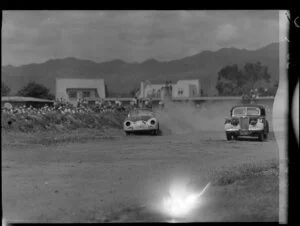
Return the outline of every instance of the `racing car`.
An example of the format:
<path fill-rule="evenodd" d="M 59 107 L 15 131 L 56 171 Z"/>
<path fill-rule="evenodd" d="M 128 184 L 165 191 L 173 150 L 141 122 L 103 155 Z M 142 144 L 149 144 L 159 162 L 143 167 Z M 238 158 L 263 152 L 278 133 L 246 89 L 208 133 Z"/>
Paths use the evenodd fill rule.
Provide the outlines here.
<path fill-rule="evenodd" d="M 149 133 L 155 135 L 159 135 L 160 133 L 159 122 L 155 115 L 155 114 L 152 110 L 142 108 L 144 109 L 135 109 L 129 112 L 128 117 L 124 120 L 123 124 L 123 128 L 127 136 L 128 135 L 135 133 Z"/>
<path fill-rule="evenodd" d="M 226 136 L 227 140 L 231 140 L 232 138 L 236 139 L 240 136 L 244 136 L 257 137 L 260 141 L 264 141 L 268 137 L 269 129 L 269 123 L 266 117 L 266 111 L 264 106 L 255 104 L 246 104 L 242 105 L 237 105 L 231 108 L 230 113 L 230 118 L 225 118 L 225 128 Z"/>

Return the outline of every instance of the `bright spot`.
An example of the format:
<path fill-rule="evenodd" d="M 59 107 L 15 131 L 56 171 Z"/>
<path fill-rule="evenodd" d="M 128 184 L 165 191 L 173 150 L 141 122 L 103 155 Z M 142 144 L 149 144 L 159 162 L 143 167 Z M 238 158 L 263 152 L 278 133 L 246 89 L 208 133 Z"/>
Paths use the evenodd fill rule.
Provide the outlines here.
<path fill-rule="evenodd" d="M 180 184 L 174 185 L 170 188 L 169 192 L 169 196 L 163 199 L 163 206 L 166 213 L 172 217 L 180 218 L 186 216 L 200 204 L 200 197 L 204 192 L 209 185 L 210 183 L 205 186 L 205 188 L 200 192 L 193 192 L 187 188 L 187 186 Z"/>
<path fill-rule="evenodd" d="M 2 226 L 7 226 L 7 223 L 5 219 L 3 217 L 2 222 Z"/>

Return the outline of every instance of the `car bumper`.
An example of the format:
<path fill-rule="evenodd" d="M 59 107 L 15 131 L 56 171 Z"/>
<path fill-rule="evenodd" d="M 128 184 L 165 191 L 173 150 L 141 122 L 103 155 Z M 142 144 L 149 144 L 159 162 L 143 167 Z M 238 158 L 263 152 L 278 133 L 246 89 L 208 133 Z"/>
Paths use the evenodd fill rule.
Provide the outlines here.
<path fill-rule="evenodd" d="M 261 130 L 245 130 L 247 131 L 239 130 L 228 130 L 227 129 L 226 134 L 234 136 L 257 136 L 262 133 L 263 133 L 263 130 L 259 129 Z"/>
<path fill-rule="evenodd" d="M 133 128 L 134 127 L 124 128 L 125 133 L 126 132 L 147 132 L 147 131 L 149 132 L 157 130 L 157 129 L 156 125 L 155 127 L 140 127 L 142 128 L 138 127 L 135 127 Z"/>

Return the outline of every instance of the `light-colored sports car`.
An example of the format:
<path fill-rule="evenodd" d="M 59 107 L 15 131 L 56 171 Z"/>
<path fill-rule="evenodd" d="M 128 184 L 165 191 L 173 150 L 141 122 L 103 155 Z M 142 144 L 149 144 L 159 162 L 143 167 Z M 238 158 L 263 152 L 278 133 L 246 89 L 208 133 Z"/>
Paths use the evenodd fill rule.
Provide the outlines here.
<path fill-rule="evenodd" d="M 150 133 L 154 135 L 158 135 L 160 134 L 159 123 L 153 111 L 148 109 L 136 109 L 129 112 L 129 113 L 123 124 L 123 128 L 127 136 L 128 135 L 134 133 Z"/>
<path fill-rule="evenodd" d="M 269 125 L 268 121 L 266 117 L 266 112 L 265 107 L 255 104 L 248 104 L 244 105 L 238 105 L 233 107 L 230 112 L 230 118 L 225 119 L 225 128 L 226 136 L 227 140 L 235 139 L 241 136 L 246 136 L 257 137 L 261 141 L 266 140 L 269 132 Z"/>

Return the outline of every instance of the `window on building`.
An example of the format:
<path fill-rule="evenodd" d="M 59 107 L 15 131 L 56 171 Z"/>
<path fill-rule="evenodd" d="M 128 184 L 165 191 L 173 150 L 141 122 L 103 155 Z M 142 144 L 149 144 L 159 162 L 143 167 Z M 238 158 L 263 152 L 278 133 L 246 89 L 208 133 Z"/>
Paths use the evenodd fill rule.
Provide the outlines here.
<path fill-rule="evenodd" d="M 69 94 L 69 98 L 72 99 L 76 99 L 77 97 L 77 92 L 74 90 L 72 90 L 68 92 Z"/>
<path fill-rule="evenodd" d="M 183 95 L 183 90 L 181 89 L 178 90 L 178 95 Z"/>
<path fill-rule="evenodd" d="M 83 98 L 89 98 L 91 95 L 90 91 L 84 91 L 83 94 Z"/>
<path fill-rule="evenodd" d="M 196 94 L 196 90 L 194 88 L 192 91 L 192 95 L 195 96 Z"/>

